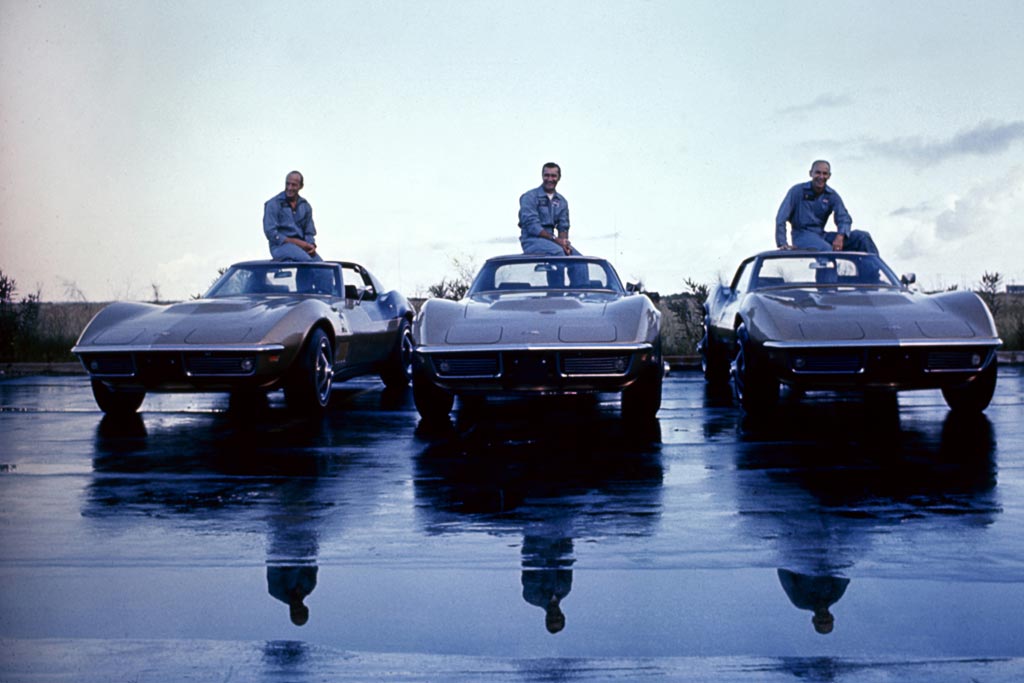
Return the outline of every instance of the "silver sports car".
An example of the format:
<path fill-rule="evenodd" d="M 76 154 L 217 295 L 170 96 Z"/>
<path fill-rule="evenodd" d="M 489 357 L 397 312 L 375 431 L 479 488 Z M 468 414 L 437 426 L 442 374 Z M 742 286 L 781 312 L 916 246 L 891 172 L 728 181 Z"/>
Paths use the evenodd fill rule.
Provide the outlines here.
<path fill-rule="evenodd" d="M 387 386 L 403 386 L 410 382 L 413 308 L 398 291 L 387 291 L 363 266 L 350 262 L 296 263 L 252 260 L 230 266 L 201 299 L 167 305 L 119 302 L 102 309 L 85 328 L 73 350 L 89 373 L 96 402 L 106 414 L 133 413 L 140 407 L 146 392 L 226 391 L 243 397 L 283 388 L 289 407 L 316 413 L 327 407 L 333 382 L 364 374 L 379 374 Z"/>
<path fill-rule="evenodd" d="M 414 322 L 413 392 L 416 405 L 424 419 L 449 415 L 455 395 L 499 396 L 506 395 L 530 396 L 606 392 L 622 392 L 622 409 L 625 417 L 652 418 L 660 406 L 663 369 L 660 340 L 660 312 L 646 295 L 625 289 L 612 266 L 601 258 L 515 255 L 490 258 L 482 267 L 463 301 L 432 299 L 425 302 Z"/>
<path fill-rule="evenodd" d="M 782 250 L 761 253 L 742 261 L 730 285 L 717 288 L 705 306 L 705 334 L 699 346 L 706 379 L 711 382 L 727 381 L 731 373 L 736 396 L 747 412 L 768 408 L 778 400 L 780 383 L 801 389 L 941 389 L 948 405 L 954 410 L 979 412 L 987 408 L 996 387 L 996 350 L 1001 344 L 990 311 L 976 294 L 965 290 L 929 295 L 912 291 L 913 274 L 900 278 L 876 255 L 848 252 L 814 252 Z"/>

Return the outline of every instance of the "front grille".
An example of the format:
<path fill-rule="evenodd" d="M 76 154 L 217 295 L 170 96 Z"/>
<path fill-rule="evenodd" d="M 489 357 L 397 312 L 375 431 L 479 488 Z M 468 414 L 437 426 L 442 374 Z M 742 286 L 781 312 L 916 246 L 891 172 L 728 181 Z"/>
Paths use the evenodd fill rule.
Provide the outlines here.
<path fill-rule="evenodd" d="M 985 351 L 966 349 L 959 350 L 929 351 L 926 358 L 926 367 L 929 371 L 977 369 L 982 365 L 987 355 Z"/>
<path fill-rule="evenodd" d="M 435 370 L 439 377 L 494 377 L 500 374 L 500 365 L 498 355 L 487 355 L 444 356 L 433 359 Z"/>
<path fill-rule="evenodd" d="M 184 378 L 183 364 L 181 354 L 176 352 L 147 352 L 135 354 L 135 359 L 139 376 L 150 382 L 179 381 Z"/>
<path fill-rule="evenodd" d="M 91 374 L 107 376 L 133 376 L 135 373 L 135 367 L 130 354 L 119 354 L 117 355 L 90 355 L 85 357 L 83 361 L 86 368 Z"/>
<path fill-rule="evenodd" d="M 835 352 L 831 353 L 818 353 L 797 355 L 793 358 L 792 365 L 794 373 L 840 373 L 853 374 L 862 372 L 864 368 L 864 354 L 859 352 Z"/>
<path fill-rule="evenodd" d="M 613 355 L 594 355 L 562 356 L 562 372 L 567 375 L 624 375 L 630 368 L 631 354 L 617 354 Z"/>
<path fill-rule="evenodd" d="M 185 366 L 187 374 L 194 376 L 237 376 L 253 374 L 255 367 L 254 359 L 247 356 L 202 354 L 185 356 Z"/>

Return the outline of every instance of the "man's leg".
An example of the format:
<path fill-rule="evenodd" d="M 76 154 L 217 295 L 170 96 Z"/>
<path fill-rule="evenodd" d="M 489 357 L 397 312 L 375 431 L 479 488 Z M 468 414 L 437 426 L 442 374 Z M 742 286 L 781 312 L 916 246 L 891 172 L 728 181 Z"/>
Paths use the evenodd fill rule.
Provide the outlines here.
<path fill-rule="evenodd" d="M 270 248 L 271 255 L 273 260 L 284 261 L 298 261 L 302 262 L 309 261 L 322 261 L 322 259 L 318 254 L 310 255 L 296 245 L 289 243 L 275 246 Z"/>
<path fill-rule="evenodd" d="M 586 264 L 574 264 L 569 267 L 569 279 L 571 287 L 576 287 L 585 288 L 589 286 L 589 273 Z M 570 254 L 574 256 L 583 256 L 575 247 L 570 246 Z"/>
<path fill-rule="evenodd" d="M 831 240 L 827 241 L 830 233 L 821 234 L 807 230 L 797 230 L 792 233 L 793 246 L 798 249 L 806 250 L 825 251 L 831 251 L 832 247 Z M 833 239 L 835 234 L 831 233 Z"/>
<path fill-rule="evenodd" d="M 878 254 L 878 250 L 869 232 L 858 230 L 853 230 L 844 242 L 844 251 L 856 251 L 874 254 Z"/>
<path fill-rule="evenodd" d="M 561 256 L 566 254 L 561 246 L 550 240 L 536 237 L 530 237 L 522 238 L 521 236 L 520 240 L 523 253 L 528 254 L 544 255 Z"/>

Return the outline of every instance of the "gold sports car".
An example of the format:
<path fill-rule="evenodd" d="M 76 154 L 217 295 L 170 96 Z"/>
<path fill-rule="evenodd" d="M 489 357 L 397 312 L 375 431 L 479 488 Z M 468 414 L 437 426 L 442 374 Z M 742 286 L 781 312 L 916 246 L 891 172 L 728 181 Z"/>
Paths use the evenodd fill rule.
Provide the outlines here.
<path fill-rule="evenodd" d="M 126 302 L 114 303 L 100 311 L 87 326 L 72 349 L 90 375 L 95 401 L 106 414 L 130 414 L 138 410 L 147 392 L 229 392 L 245 396 L 283 388 L 289 408 L 316 413 L 326 409 L 334 381 L 378 373 L 387 387 L 406 386 L 411 379 L 413 309 L 402 293 L 386 290 L 368 270 L 353 262 L 302 262 L 249 261 L 232 265 L 200 299 L 167 305 Z"/>

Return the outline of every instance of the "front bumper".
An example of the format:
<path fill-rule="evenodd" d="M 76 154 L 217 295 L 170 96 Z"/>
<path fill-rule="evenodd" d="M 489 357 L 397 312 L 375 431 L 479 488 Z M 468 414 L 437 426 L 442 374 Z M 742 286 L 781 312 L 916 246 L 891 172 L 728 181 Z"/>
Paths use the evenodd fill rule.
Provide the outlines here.
<path fill-rule="evenodd" d="M 980 343 L 946 342 L 903 342 L 850 344 L 789 342 L 765 342 L 760 350 L 761 359 L 780 381 L 795 386 L 829 388 L 859 387 L 866 388 L 939 388 L 968 380 L 996 362 L 996 350 L 1000 344 L 999 340 Z"/>
<path fill-rule="evenodd" d="M 72 349 L 90 376 L 109 385 L 124 389 L 163 391 L 228 390 L 246 388 L 270 388 L 278 383 L 295 354 L 286 354 L 285 347 L 279 343 L 229 347 L 201 347 L 193 346 L 171 347 L 76 347 Z"/>
<path fill-rule="evenodd" d="M 548 395 L 620 391 L 634 382 L 646 366 L 661 363 L 652 344 L 640 344 L 593 346 L 540 345 L 536 346 L 501 347 L 489 346 L 461 348 L 417 348 L 414 354 L 414 365 L 436 385 L 456 394 L 519 395 Z"/>

